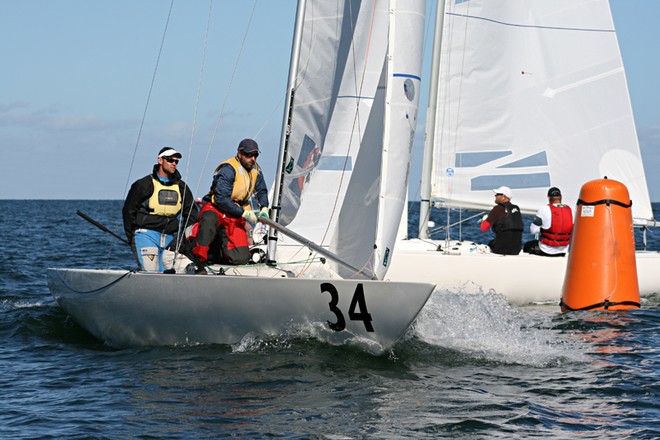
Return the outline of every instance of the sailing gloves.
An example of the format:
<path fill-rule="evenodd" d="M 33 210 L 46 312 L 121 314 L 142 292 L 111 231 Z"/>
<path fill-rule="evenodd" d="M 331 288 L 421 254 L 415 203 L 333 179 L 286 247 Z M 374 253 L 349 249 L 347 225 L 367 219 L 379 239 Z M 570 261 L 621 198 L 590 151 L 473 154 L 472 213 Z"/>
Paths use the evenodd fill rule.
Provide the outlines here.
<path fill-rule="evenodd" d="M 242 216 L 243 218 L 251 223 L 256 224 L 257 220 L 257 215 L 254 213 L 257 211 L 248 210 L 244 210 Z"/>
<path fill-rule="evenodd" d="M 259 218 L 263 217 L 268 218 L 269 216 L 268 207 L 262 207 L 260 211 L 252 210 L 244 210 L 242 217 L 251 223 L 256 224 Z"/>

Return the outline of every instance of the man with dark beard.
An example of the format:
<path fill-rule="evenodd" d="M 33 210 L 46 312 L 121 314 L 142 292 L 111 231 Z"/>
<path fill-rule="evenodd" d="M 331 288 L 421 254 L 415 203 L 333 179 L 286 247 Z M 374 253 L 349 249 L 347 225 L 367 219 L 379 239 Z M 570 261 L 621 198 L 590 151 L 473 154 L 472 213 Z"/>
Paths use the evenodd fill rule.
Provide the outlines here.
<path fill-rule="evenodd" d="M 262 172 L 256 162 L 260 151 L 257 144 L 253 139 L 244 139 L 238 144 L 237 155 L 222 163 L 216 168 L 209 193 L 203 199 L 204 203 L 200 212 L 199 223 L 195 236 L 195 245 L 192 252 L 195 256 L 198 273 L 205 273 L 203 266 L 211 259 L 209 253 L 211 245 L 215 240 L 220 254 L 216 263 L 225 263 L 237 265 L 247 264 L 250 258 L 246 228 L 246 220 L 255 224 L 260 216 L 268 217 L 268 192 Z M 249 201 L 254 193 L 261 211 L 252 211 Z"/>

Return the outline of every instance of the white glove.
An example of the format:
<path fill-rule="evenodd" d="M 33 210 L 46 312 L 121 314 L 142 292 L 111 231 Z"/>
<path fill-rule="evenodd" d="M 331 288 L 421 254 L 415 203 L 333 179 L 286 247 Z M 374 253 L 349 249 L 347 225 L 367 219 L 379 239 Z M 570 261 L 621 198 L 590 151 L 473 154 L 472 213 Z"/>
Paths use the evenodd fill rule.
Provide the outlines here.
<path fill-rule="evenodd" d="M 269 218 L 269 211 L 268 207 L 262 207 L 258 214 L 258 217 L 264 217 Z"/>
<path fill-rule="evenodd" d="M 249 210 L 244 210 L 242 216 L 243 218 L 251 223 L 256 224 L 257 220 L 257 216 L 255 215 L 255 211 Z"/>

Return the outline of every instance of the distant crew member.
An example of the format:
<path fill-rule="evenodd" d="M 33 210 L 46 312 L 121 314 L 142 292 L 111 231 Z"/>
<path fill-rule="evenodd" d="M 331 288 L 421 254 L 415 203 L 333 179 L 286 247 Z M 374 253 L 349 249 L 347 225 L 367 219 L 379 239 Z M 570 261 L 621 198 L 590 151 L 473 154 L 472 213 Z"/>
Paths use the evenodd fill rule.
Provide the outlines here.
<path fill-rule="evenodd" d="M 548 190 L 547 196 L 549 203 L 538 210 L 534 219 L 530 227 L 530 232 L 535 235 L 540 233 L 541 240 L 534 240 L 526 242 L 524 246 L 524 252 L 544 256 L 565 256 L 570 243 L 573 226 L 573 216 L 571 208 L 569 206 L 562 204 L 562 197 L 561 192 L 557 187 L 553 187 Z"/>
<path fill-rule="evenodd" d="M 494 189 L 496 206 L 485 216 L 480 225 L 480 230 L 485 233 L 490 227 L 495 234 L 495 238 L 488 243 L 490 248 L 493 253 L 507 255 L 516 255 L 520 253 L 522 245 L 522 234 L 524 226 L 521 214 L 519 207 L 511 203 L 512 196 L 512 191 L 509 187 L 504 186 Z"/>
<path fill-rule="evenodd" d="M 183 212 L 184 223 L 188 218 L 192 223 L 197 216 L 198 209 L 194 201 L 193 195 L 177 170 L 178 163 L 183 155 L 171 147 L 164 147 L 159 151 L 152 173 L 134 182 L 129 191 L 122 210 L 124 230 L 132 249 L 137 262 L 142 270 L 153 272 L 164 272 L 162 260 L 163 251 L 179 231 L 179 224 L 178 215 Z"/>

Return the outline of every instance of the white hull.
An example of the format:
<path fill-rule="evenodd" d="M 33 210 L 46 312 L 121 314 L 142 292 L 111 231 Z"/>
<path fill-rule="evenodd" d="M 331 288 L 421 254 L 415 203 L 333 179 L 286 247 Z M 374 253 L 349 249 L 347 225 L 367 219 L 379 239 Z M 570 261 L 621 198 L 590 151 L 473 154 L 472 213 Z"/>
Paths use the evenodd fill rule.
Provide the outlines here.
<path fill-rule="evenodd" d="M 420 282 L 436 284 L 438 289 L 461 293 L 486 293 L 492 290 L 505 296 L 511 304 L 518 305 L 552 302 L 560 303 L 568 257 L 543 257 L 524 253 L 514 256 L 507 256 L 495 254 L 484 251 L 485 245 L 466 241 L 451 241 L 448 253 L 437 251 L 439 245 L 445 247 L 445 240 L 431 240 L 408 239 L 397 241 L 386 277 L 389 281 L 400 282 Z M 648 251 L 637 251 L 636 256 L 640 296 L 644 297 L 660 292 L 660 252 Z M 309 251 L 302 251 L 291 246 L 279 246 L 278 251 L 280 265 L 287 261 L 300 261 L 309 256 Z"/>
<path fill-rule="evenodd" d="M 560 301 L 568 257 L 545 257 L 522 253 L 513 257 L 481 252 L 470 242 L 451 242 L 457 250 L 446 253 L 436 250 L 439 245 L 445 246 L 445 241 L 412 239 L 398 241 L 392 259 L 387 278 L 394 281 L 436 282 L 437 288 L 470 293 L 487 292 L 491 290 L 506 296 L 511 303 L 518 305 L 539 302 Z M 637 269 L 641 297 L 660 292 L 660 252 L 639 252 L 637 254 Z"/>
<path fill-rule="evenodd" d="M 376 354 L 388 349 L 405 333 L 432 293 L 434 286 L 430 284 L 332 279 L 297 279 L 282 277 L 282 271 L 273 271 L 274 277 L 232 276 L 138 273 L 116 270 L 64 269 L 48 269 L 48 280 L 51 293 L 63 309 L 79 324 L 96 337 L 113 347 L 210 344 L 236 344 L 247 335 L 278 336 L 297 329 L 310 332 L 312 336 L 333 344 L 352 344 Z M 364 302 L 352 307 L 355 313 L 369 312 L 371 319 L 368 323 L 360 316 L 350 319 L 351 304 L 360 295 L 358 285 L 362 285 Z M 331 310 L 330 284 L 337 290 L 337 312 Z M 337 315 L 343 315 L 346 329 L 335 331 L 330 328 L 329 322 L 336 323 L 342 319 Z"/>

